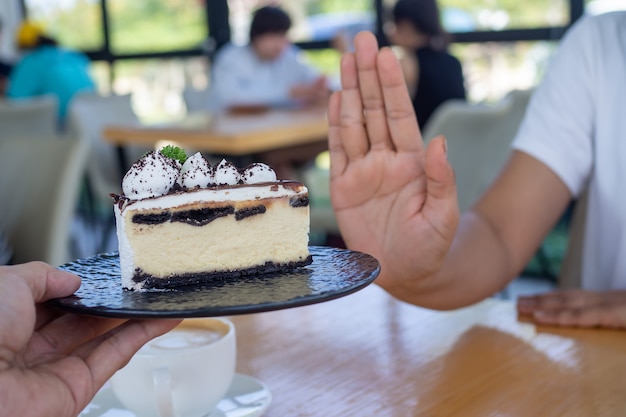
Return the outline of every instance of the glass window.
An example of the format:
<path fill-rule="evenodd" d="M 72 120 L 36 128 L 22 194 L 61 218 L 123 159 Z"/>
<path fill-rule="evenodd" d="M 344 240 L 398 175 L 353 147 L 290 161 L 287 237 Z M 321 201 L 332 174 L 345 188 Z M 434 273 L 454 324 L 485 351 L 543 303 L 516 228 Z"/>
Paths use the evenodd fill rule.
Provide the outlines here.
<path fill-rule="evenodd" d="M 340 85 L 340 73 L 339 75 L 341 53 L 334 49 L 308 49 L 303 51 L 303 53 L 306 59 L 313 67 L 317 68 L 320 72 L 328 77 L 330 82 L 330 85 L 337 89 Z"/>
<path fill-rule="evenodd" d="M 112 52 L 118 54 L 138 52 L 161 52 L 190 49 L 199 47 L 208 37 L 205 6 L 205 2 L 200 0 L 143 0 L 139 1 L 117 0 L 108 0 L 108 12 L 110 17 L 111 43 Z"/>
<path fill-rule="evenodd" d="M 622 0 L 585 0 L 585 9 L 587 13 L 594 15 L 601 14 L 609 12 L 616 11 L 626 10 L 626 1 Z"/>
<path fill-rule="evenodd" d="M 350 36 L 361 30 L 370 30 L 374 29 L 375 15 L 373 9 L 373 0 L 323 0 L 283 1 L 259 0 L 255 1 L 243 0 L 228 0 L 230 18 L 231 36 L 233 42 L 242 44 L 247 42 L 251 15 L 256 8 L 269 4 L 278 4 L 289 14 L 293 22 L 289 35 L 292 41 L 296 42 L 332 39 L 340 30 Z"/>
<path fill-rule="evenodd" d="M 102 61 L 98 61 L 96 62 L 92 62 L 90 66 L 90 73 L 96 85 L 97 92 L 103 95 L 107 95 L 111 94 L 111 74 L 110 63 Z"/>
<path fill-rule="evenodd" d="M 205 58 L 199 57 L 195 58 L 157 59 L 129 60 L 115 61 L 114 70 L 115 77 L 112 87 L 114 94 L 132 94 L 132 101 L 134 110 L 142 121 L 149 122 L 171 120 L 182 117 L 186 112 L 182 93 L 185 88 L 203 89 L 208 86 L 207 63 Z"/>
<path fill-rule="evenodd" d="M 103 35 L 101 6 L 99 0 L 25 0 L 25 6 L 30 19 L 42 24 L 49 35 L 53 37 L 63 46 L 84 50 L 95 50 L 103 48 Z"/>
<path fill-rule="evenodd" d="M 540 82 L 550 57 L 557 47 L 557 42 L 545 41 L 536 42 L 486 43 L 464 44 L 452 44 L 449 51 L 460 59 L 462 64 L 465 78 L 468 100 L 476 102 L 491 102 L 499 100 L 512 90 L 517 89 L 525 90 L 534 87 Z"/>
<path fill-rule="evenodd" d="M 569 0 L 526 0 L 522 1 L 514 0 L 438 0 L 441 13 L 442 24 L 448 32 L 461 32 L 532 28 L 558 26 L 565 26 L 569 21 Z M 384 0 L 385 7 L 390 9 L 396 0 Z"/>
<path fill-rule="evenodd" d="M 338 74 L 340 63 L 341 54 L 337 50 L 331 49 L 311 49 L 302 51 L 308 62 L 323 73 L 331 75 L 332 74 Z"/>

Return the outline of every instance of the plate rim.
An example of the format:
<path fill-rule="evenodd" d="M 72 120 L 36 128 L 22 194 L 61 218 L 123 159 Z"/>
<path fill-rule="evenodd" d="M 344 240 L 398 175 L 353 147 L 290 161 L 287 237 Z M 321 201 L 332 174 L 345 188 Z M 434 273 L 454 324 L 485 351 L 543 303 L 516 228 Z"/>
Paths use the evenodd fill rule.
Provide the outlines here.
<path fill-rule="evenodd" d="M 230 316 L 267 312 L 299 307 L 316 304 L 333 300 L 352 294 L 370 285 L 379 275 L 381 268 L 379 261 L 371 255 L 358 251 L 347 249 L 324 246 L 309 246 L 310 250 L 315 251 L 319 250 L 324 251 L 347 252 L 370 258 L 377 265 L 369 272 L 368 277 L 338 290 L 323 292 L 312 298 L 305 296 L 296 297 L 286 301 L 276 302 L 264 302 L 256 304 L 226 306 L 176 310 L 114 308 L 106 306 L 89 306 L 68 303 L 68 301 L 80 299 L 75 294 L 65 297 L 48 300 L 47 303 L 55 308 L 68 312 L 84 315 L 113 318 L 138 319 L 171 318 L 171 319 Z M 60 266 L 59 268 L 78 262 L 105 255 L 114 255 L 118 256 L 117 252 L 107 252 L 72 261 Z M 312 264 L 302 268 L 309 268 Z M 313 259 L 315 264 L 315 254 Z"/>

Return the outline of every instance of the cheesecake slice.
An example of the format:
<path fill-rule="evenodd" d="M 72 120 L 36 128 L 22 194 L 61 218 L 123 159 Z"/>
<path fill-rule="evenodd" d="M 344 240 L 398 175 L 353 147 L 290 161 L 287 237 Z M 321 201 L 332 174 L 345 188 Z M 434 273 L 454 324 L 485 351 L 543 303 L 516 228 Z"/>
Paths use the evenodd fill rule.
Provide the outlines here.
<path fill-rule="evenodd" d="M 212 168 L 200 154 L 194 155 L 182 164 L 158 152 L 152 152 L 133 165 L 124 178 L 122 195 L 114 196 L 122 282 L 125 289 L 167 288 L 200 284 L 205 282 L 293 269 L 309 264 L 312 260 L 308 250 L 309 230 L 309 204 L 307 188 L 303 184 L 292 181 L 278 181 L 270 167 L 263 164 L 254 164 L 242 171 L 225 161 Z"/>

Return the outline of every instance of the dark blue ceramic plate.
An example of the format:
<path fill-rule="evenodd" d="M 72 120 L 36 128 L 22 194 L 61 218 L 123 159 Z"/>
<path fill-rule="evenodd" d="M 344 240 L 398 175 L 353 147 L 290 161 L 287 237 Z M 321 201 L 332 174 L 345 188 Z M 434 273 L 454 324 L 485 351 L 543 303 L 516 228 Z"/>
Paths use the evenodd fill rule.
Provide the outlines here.
<path fill-rule="evenodd" d="M 69 297 L 51 300 L 50 304 L 65 311 L 90 315 L 123 318 L 175 318 L 220 316 L 255 313 L 297 307 L 327 301 L 347 295 L 365 287 L 375 279 L 380 270 L 379 262 L 371 256 L 358 252 L 327 247 L 314 247 L 309 248 L 313 258 L 313 264 L 287 272 L 267 274 L 169 290 L 129 291 L 122 289 L 119 266 L 119 258 L 117 253 L 102 254 L 69 263 L 59 267 L 82 277 L 82 285 L 76 293 Z"/>

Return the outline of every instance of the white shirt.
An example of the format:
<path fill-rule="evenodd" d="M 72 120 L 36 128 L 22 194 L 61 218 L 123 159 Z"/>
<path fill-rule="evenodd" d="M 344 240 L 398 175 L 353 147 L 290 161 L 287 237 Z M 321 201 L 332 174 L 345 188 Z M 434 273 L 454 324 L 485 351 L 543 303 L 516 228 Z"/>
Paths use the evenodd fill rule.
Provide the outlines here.
<path fill-rule="evenodd" d="M 529 154 L 544 163 L 560 177 L 576 198 L 589 185 L 589 196 L 582 264 L 582 288 L 595 290 L 626 289 L 626 12 L 617 12 L 598 16 L 584 18 L 568 31 L 550 65 L 543 81 L 531 99 L 525 118 L 513 144 L 514 148 Z"/>
<path fill-rule="evenodd" d="M 275 61 L 263 61 L 258 58 L 251 46 L 238 46 L 230 44 L 223 47 L 216 56 L 212 70 L 212 87 L 214 96 L 222 107 L 245 104 L 284 105 L 290 102 L 289 91 L 294 85 L 312 82 L 321 75 L 303 60 L 300 51 L 291 45 Z"/>

